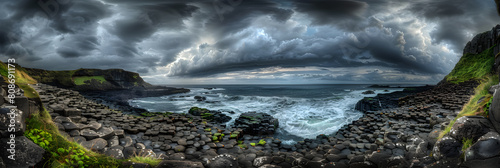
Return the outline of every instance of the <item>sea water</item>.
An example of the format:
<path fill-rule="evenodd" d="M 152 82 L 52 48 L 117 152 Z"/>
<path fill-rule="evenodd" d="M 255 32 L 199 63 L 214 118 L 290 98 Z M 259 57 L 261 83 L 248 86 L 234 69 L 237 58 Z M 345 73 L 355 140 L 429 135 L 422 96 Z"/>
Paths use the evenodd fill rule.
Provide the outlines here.
<path fill-rule="evenodd" d="M 307 138 L 314 138 L 318 135 L 323 134 L 329 135 L 335 133 L 343 126 L 362 117 L 362 113 L 354 109 L 356 103 L 365 96 L 374 96 L 379 93 L 385 93 L 404 90 L 401 88 L 369 88 L 368 85 L 209 85 L 205 86 L 201 85 L 183 86 L 174 86 L 191 89 L 191 91 L 187 93 L 156 97 L 141 98 L 130 100 L 129 104 L 135 107 L 143 108 L 151 112 L 164 112 L 187 113 L 190 108 L 195 106 L 212 110 L 219 110 L 233 119 L 226 124 L 230 127 L 241 113 L 252 111 L 267 113 L 271 115 L 279 120 L 279 128 L 275 136 L 285 141 L 297 141 Z M 206 97 L 206 101 L 198 101 L 193 97 L 200 96 Z M 374 90 L 376 94 L 363 94 L 361 93 L 368 90 Z"/>

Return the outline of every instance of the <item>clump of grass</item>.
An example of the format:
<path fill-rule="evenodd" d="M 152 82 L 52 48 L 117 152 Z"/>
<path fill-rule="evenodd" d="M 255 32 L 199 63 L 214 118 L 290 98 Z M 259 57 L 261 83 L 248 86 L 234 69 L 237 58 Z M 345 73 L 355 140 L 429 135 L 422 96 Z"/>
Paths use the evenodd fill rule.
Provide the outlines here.
<path fill-rule="evenodd" d="M 462 152 L 465 153 L 466 150 L 471 146 L 472 146 L 473 142 L 473 139 L 471 138 L 464 138 L 462 141 L 462 146 L 463 144 L 462 148 Z"/>
<path fill-rule="evenodd" d="M 148 156 L 137 156 L 133 157 L 127 160 L 128 161 L 139 163 L 144 163 L 148 164 L 153 167 L 156 167 L 162 160 L 160 159 Z"/>
<path fill-rule="evenodd" d="M 73 79 L 75 84 L 78 85 L 82 85 L 86 84 L 85 82 L 87 81 L 96 80 L 102 84 L 104 82 L 106 82 L 106 78 L 105 80 L 104 76 L 80 76 L 78 77 L 74 77 Z"/>
<path fill-rule="evenodd" d="M 445 77 L 448 82 L 457 83 L 468 81 L 474 79 L 480 79 L 487 75 L 491 73 L 494 63 L 495 57 L 493 54 L 493 46 L 487 50 L 484 51 L 479 54 L 467 54 L 463 56 L 455 66 L 453 70 Z"/>

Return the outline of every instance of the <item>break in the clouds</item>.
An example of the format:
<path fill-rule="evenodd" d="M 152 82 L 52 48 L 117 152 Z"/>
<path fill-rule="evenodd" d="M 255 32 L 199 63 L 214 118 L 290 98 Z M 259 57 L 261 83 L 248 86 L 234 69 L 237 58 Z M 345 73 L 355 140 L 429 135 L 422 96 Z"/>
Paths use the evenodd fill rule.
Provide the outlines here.
<path fill-rule="evenodd" d="M 55 70 L 85 68 L 120 68 L 141 73 L 147 81 L 155 83 L 370 83 L 437 82 L 450 71 L 458 60 L 466 43 L 476 34 L 488 30 L 499 21 L 493 0 L 445 0 L 441 1 L 427 0 L 404 1 L 382 0 L 365 1 L 351 0 L 212 0 L 57 0 L 0 1 L 0 52 L 2 60 L 14 56 L 22 66 Z"/>

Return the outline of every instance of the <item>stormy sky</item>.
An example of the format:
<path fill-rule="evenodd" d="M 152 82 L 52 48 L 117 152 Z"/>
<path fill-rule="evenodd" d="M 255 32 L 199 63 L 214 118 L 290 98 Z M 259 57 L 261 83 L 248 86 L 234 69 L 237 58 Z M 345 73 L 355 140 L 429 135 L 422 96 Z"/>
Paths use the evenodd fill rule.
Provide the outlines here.
<path fill-rule="evenodd" d="M 119 68 L 140 73 L 146 81 L 156 84 L 233 84 L 266 83 L 289 84 L 318 83 L 436 83 L 449 73 L 459 59 L 466 43 L 476 34 L 489 30 L 500 21 L 493 0 L 373 0 L 367 1 L 351 0 L 158 0 L 4 0 L 0 2 L 0 60 L 4 61 L 8 58 L 16 58 L 18 63 L 26 67 L 54 70 L 69 70 L 81 68 L 93 68 L 106 69 Z"/>

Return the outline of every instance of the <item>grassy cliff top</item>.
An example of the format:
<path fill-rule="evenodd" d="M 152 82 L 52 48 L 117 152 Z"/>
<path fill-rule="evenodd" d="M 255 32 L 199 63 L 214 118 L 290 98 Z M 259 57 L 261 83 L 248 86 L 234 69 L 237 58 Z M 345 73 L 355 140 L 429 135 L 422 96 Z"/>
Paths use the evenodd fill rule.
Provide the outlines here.
<path fill-rule="evenodd" d="M 106 70 L 94 69 L 81 69 L 65 71 L 53 71 L 40 69 L 24 68 L 14 63 L 16 71 L 16 77 L 20 84 L 24 83 L 27 84 L 42 83 L 75 90 L 103 90 L 126 89 L 137 87 L 144 87 L 142 88 L 153 86 L 143 80 L 138 73 L 126 71 L 121 69 L 110 69 Z M 3 76 L 8 76 L 7 68 L 7 64 L 1 62 L 0 67 L 0 71 Z"/>
<path fill-rule="evenodd" d="M 449 82 L 455 83 L 459 83 L 470 80 L 476 80 L 483 79 L 487 76 L 492 73 L 495 57 L 493 53 L 493 47 L 489 48 L 489 49 L 482 52 L 478 54 L 467 54 L 461 57 L 461 58 L 454 68 L 445 78 Z"/>

